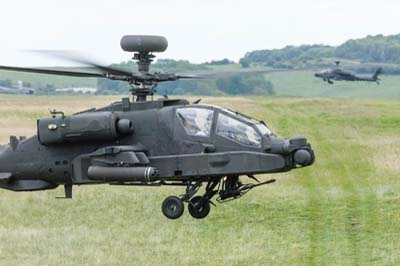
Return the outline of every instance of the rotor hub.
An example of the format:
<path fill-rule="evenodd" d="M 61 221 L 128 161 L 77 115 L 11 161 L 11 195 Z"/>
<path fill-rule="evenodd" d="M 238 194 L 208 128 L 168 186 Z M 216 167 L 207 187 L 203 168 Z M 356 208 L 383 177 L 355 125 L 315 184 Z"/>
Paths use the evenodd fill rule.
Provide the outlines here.
<path fill-rule="evenodd" d="M 149 73 L 149 67 L 153 60 L 156 56 L 150 53 L 147 53 L 142 52 L 138 53 L 135 53 L 133 58 L 132 59 L 136 61 L 138 66 L 138 71 L 142 73 Z"/>

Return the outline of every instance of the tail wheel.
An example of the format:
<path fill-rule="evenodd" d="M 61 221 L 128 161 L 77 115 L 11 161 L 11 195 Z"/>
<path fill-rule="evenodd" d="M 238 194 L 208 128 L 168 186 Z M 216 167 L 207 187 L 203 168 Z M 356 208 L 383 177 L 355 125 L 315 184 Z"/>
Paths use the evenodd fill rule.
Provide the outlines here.
<path fill-rule="evenodd" d="M 183 202 L 179 197 L 173 196 L 169 196 L 163 201 L 162 206 L 162 211 L 165 216 L 170 219 L 176 219 L 180 217 L 183 214 L 184 210 L 184 206 Z"/>
<path fill-rule="evenodd" d="M 205 198 L 204 200 L 202 196 L 195 196 L 197 197 L 193 197 L 190 201 L 188 207 L 189 212 L 192 217 L 199 219 L 205 218 L 210 212 L 210 203 Z"/>

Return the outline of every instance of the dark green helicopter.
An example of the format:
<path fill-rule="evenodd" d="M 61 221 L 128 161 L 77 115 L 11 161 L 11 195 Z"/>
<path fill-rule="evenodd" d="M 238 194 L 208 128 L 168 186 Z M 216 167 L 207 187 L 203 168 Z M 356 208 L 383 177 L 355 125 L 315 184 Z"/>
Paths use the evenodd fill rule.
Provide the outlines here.
<path fill-rule="evenodd" d="M 92 73 L 30 68 L 23 68 L 0 66 L 0 69 L 18 71 L 79 77 L 91 77 L 125 81 L 131 85 L 133 97 L 137 99 L 132 103 L 128 97 L 99 109 L 91 109 L 69 116 L 60 111 L 52 110 L 51 117 L 37 120 L 37 135 L 29 138 L 18 138 L 11 135 L 9 145 L 0 147 L 0 188 L 16 191 L 32 191 L 52 189 L 64 185 L 66 198 L 72 198 L 72 185 L 107 184 L 115 185 L 176 186 L 183 186 L 187 188 L 183 195 L 167 197 L 162 204 L 162 211 L 167 218 L 174 219 L 179 218 L 184 212 L 184 202 L 188 202 L 189 213 L 196 218 L 203 218 L 209 215 L 211 199 L 216 195 L 218 203 L 240 197 L 255 187 L 276 181 L 274 180 L 260 182 L 253 176 L 258 174 L 284 172 L 313 164 L 315 157 L 312 148 L 305 137 L 286 139 L 277 136 L 271 132 L 263 121 L 258 121 L 239 113 L 212 105 L 190 104 L 187 100 L 166 98 L 148 101 L 146 97 L 154 95 L 156 85 L 160 82 L 189 78 L 200 78 L 195 76 L 161 73 L 149 73 L 149 67 L 154 57 L 153 52 L 164 52 L 168 44 L 166 38 L 159 36 L 144 36 L 131 35 L 122 37 L 121 46 L 124 51 L 134 52 L 133 60 L 137 61 L 139 72 L 131 72 L 92 63 L 100 72 Z M 243 183 L 238 176 L 246 176 L 253 179 L 256 183 Z M 206 184 L 205 191 L 202 195 L 195 196 L 202 184 Z"/>
<path fill-rule="evenodd" d="M 376 82 L 378 85 L 380 81 L 379 76 L 382 72 L 382 68 L 381 67 L 377 68 L 375 72 L 372 76 L 373 77 L 361 77 L 354 74 L 350 72 L 342 70 L 343 69 L 339 68 L 340 61 L 335 61 L 336 67 L 336 68 L 324 70 L 314 74 L 315 77 L 320 78 L 324 81 L 328 82 L 330 84 L 334 84 L 333 80 L 338 81 L 359 81 Z"/>

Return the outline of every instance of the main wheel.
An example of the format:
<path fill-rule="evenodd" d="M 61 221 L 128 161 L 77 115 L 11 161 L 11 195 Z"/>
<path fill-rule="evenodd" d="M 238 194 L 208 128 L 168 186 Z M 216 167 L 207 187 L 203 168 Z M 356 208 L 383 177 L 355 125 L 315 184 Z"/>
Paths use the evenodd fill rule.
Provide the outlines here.
<path fill-rule="evenodd" d="M 189 212 L 192 217 L 199 219 L 205 218 L 210 212 L 210 203 L 206 200 L 202 200 L 202 197 L 200 196 L 195 196 L 197 197 L 193 197 L 190 201 L 188 207 Z"/>
<path fill-rule="evenodd" d="M 184 210 L 184 206 L 183 202 L 179 197 L 173 196 L 169 196 L 163 201 L 162 206 L 162 211 L 165 216 L 170 219 L 176 219 L 180 217 L 183 214 Z"/>

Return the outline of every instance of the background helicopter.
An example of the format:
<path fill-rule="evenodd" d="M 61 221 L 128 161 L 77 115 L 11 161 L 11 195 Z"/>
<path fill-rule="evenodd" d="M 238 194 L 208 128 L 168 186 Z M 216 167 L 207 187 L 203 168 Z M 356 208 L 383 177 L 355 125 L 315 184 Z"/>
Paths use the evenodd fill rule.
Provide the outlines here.
<path fill-rule="evenodd" d="M 97 68 L 97 73 L 0 66 L 0 69 L 35 73 L 83 77 L 105 78 L 128 82 L 136 102 L 126 98 L 99 109 L 91 109 L 69 116 L 60 111 L 52 110 L 51 117 L 37 120 L 37 135 L 30 138 L 17 138 L 11 135 L 9 145 L 0 147 L 0 188 L 16 191 L 31 191 L 53 189 L 60 185 L 64 185 L 66 198 L 71 198 L 73 185 L 98 184 L 156 186 L 169 185 L 186 186 L 184 195 L 167 197 L 162 204 L 162 210 L 165 216 L 171 219 L 179 218 L 184 210 L 184 202 L 188 202 L 189 213 L 196 218 L 204 218 L 209 214 L 211 199 L 218 194 L 217 201 L 222 202 L 240 197 L 255 187 L 276 181 L 274 180 L 260 182 L 253 176 L 257 174 L 283 172 L 313 164 L 315 157 L 310 145 L 305 137 L 286 139 L 277 136 L 271 132 L 263 121 L 258 121 L 242 114 L 216 106 L 192 104 L 182 99 L 161 99 L 147 101 L 147 96 L 153 96 L 157 83 L 182 79 L 209 77 L 210 73 L 201 75 L 190 75 L 163 73 L 149 73 L 149 67 L 155 56 L 153 52 L 164 52 L 168 45 L 166 38 L 159 36 L 144 36 L 131 35 L 122 37 L 121 46 L 124 51 L 135 53 L 133 59 L 137 62 L 139 72 L 131 72 L 90 62 L 82 62 Z M 243 183 L 238 176 L 247 176 L 258 183 Z M 204 195 L 195 196 L 204 182 L 206 184 Z"/>
<path fill-rule="evenodd" d="M 372 77 L 361 77 L 339 68 L 340 61 L 336 61 L 335 64 L 336 64 L 336 68 L 325 70 L 323 70 L 319 72 L 314 74 L 314 76 L 320 78 L 324 81 L 328 82 L 329 84 L 333 84 L 333 80 L 340 81 L 344 80 L 349 81 L 369 81 L 376 82 L 378 85 L 380 80 L 378 77 L 382 72 L 382 68 L 379 67 L 373 75 Z"/>

